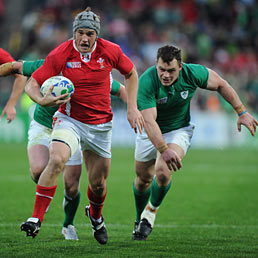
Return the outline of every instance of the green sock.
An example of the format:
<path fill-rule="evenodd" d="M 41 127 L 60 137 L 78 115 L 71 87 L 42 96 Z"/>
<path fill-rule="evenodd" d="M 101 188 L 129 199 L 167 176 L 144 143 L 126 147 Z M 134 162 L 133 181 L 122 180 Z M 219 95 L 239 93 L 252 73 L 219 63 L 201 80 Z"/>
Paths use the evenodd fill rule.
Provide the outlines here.
<path fill-rule="evenodd" d="M 172 182 L 171 180 L 170 182 L 167 186 L 163 187 L 159 187 L 156 181 L 156 177 L 155 177 L 152 183 L 151 188 L 151 192 L 150 203 L 155 207 L 159 207 L 161 204 L 167 193 L 171 186 Z"/>
<path fill-rule="evenodd" d="M 74 223 L 74 219 L 77 209 L 79 205 L 81 193 L 79 191 L 79 194 L 73 199 L 70 197 L 65 193 L 64 196 L 63 206 L 65 215 L 64 221 L 63 223 L 63 227 L 67 227 L 69 225 L 73 225 Z"/>
<path fill-rule="evenodd" d="M 150 193 L 150 188 L 145 191 L 146 192 L 141 192 L 137 190 L 134 183 L 133 184 L 133 189 L 135 201 L 136 211 L 136 221 L 139 222 L 140 222 L 141 213 L 142 213 L 145 207 L 146 206 L 149 199 Z"/>

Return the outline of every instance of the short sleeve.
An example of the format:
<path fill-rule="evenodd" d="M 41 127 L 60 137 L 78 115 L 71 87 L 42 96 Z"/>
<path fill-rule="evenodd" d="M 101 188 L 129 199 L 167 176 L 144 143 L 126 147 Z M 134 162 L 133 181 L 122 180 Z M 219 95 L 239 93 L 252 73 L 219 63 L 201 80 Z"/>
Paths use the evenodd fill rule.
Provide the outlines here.
<path fill-rule="evenodd" d="M 139 81 L 139 85 L 137 98 L 137 102 L 138 108 L 140 111 L 146 109 L 156 107 L 156 101 L 155 90 L 154 85 L 156 84 L 152 82 L 152 80 L 151 76 L 148 75 L 150 74 L 144 74 L 140 77 Z"/>

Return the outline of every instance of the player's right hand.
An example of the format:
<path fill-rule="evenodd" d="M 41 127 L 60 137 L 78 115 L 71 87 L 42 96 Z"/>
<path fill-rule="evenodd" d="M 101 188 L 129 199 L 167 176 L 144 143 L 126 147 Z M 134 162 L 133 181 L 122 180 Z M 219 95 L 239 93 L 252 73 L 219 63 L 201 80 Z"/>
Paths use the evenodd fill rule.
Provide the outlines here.
<path fill-rule="evenodd" d="M 52 91 L 54 87 L 54 86 L 55 85 L 51 86 L 45 96 L 42 97 L 39 104 L 44 107 L 48 107 L 60 105 L 67 103 L 72 98 L 65 98 L 69 95 L 68 93 L 61 95 L 57 97 L 56 97 L 52 95 Z"/>
<path fill-rule="evenodd" d="M 9 124 L 11 122 L 15 119 L 16 115 L 16 111 L 15 106 L 12 105 L 7 103 L 2 112 L 2 113 L 0 117 L 0 121 L 4 116 L 5 114 L 6 116 L 6 118 Z"/>
<path fill-rule="evenodd" d="M 169 148 L 162 153 L 161 154 L 161 155 L 163 159 L 166 163 L 168 167 L 169 170 L 177 171 L 178 170 L 182 167 L 182 163 L 180 158 L 177 153 L 173 150 Z"/>

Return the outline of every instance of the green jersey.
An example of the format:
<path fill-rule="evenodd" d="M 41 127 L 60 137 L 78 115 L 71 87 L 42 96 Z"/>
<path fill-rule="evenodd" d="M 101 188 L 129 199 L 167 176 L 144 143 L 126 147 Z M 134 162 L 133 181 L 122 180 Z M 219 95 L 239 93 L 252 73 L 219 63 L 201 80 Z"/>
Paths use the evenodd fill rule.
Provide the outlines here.
<path fill-rule="evenodd" d="M 40 124 L 52 129 L 52 118 L 55 112 L 58 110 L 59 106 L 49 107 L 43 107 L 36 103 L 36 107 L 34 113 L 33 119 Z M 24 61 L 23 63 L 22 74 L 25 76 L 29 76 L 43 64 L 44 60 L 45 59 L 38 59 L 40 60 L 32 61 Z M 120 84 L 118 81 L 114 80 L 112 81 L 111 90 L 111 94 L 115 96 L 118 92 L 120 88 Z"/>
<path fill-rule="evenodd" d="M 151 67 L 143 73 L 139 79 L 139 86 L 137 100 L 138 107 L 140 111 L 146 109 L 156 107 L 157 111 L 157 117 L 156 121 L 160 128 L 162 133 L 166 133 L 189 125 L 190 121 L 190 102 L 197 88 L 198 87 L 206 89 L 209 75 L 207 68 L 198 64 L 186 64 L 184 63 L 181 71 L 180 71 L 178 79 L 170 86 L 163 86 L 161 83 L 157 73 L 156 66 Z"/>
<path fill-rule="evenodd" d="M 25 76 L 31 76 L 33 72 L 37 70 L 44 62 L 44 59 L 38 59 L 40 60 L 32 61 L 25 61 L 23 62 L 22 73 Z"/>

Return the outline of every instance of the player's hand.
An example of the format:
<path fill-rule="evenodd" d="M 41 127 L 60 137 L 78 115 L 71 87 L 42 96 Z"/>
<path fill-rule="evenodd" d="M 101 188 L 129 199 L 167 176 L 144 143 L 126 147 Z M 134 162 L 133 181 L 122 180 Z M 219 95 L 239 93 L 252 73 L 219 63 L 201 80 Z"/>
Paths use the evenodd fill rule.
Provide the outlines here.
<path fill-rule="evenodd" d="M 24 61 L 16 61 L 12 63 L 12 67 L 13 73 L 22 74 L 23 62 Z"/>
<path fill-rule="evenodd" d="M 6 116 L 6 120 L 7 118 L 8 123 L 12 122 L 12 120 L 14 120 L 16 116 L 16 110 L 14 106 L 10 105 L 7 104 L 4 108 L 3 110 L 0 118 L 2 119 L 4 116 L 5 114 Z"/>
<path fill-rule="evenodd" d="M 45 96 L 42 97 L 38 103 L 42 106 L 44 107 L 48 107 L 60 105 L 67 103 L 71 98 L 69 97 L 68 99 L 67 96 L 69 95 L 68 93 L 61 95 L 57 97 L 56 97 L 52 95 L 52 91 L 54 87 L 54 84 L 52 87 L 51 86 Z"/>
<path fill-rule="evenodd" d="M 127 113 L 127 118 L 131 126 L 131 128 L 133 128 L 136 134 L 137 133 L 139 129 L 140 134 L 141 132 L 142 134 L 144 124 L 144 120 L 142 115 L 138 109 L 137 108 L 133 109 L 129 109 L 129 107 Z"/>
<path fill-rule="evenodd" d="M 238 131 L 241 132 L 241 125 L 243 125 L 247 127 L 250 132 L 252 136 L 254 136 L 256 132 L 256 127 L 258 126 L 258 122 L 254 119 L 254 117 L 247 112 L 247 113 L 244 114 L 239 117 L 237 123 Z"/>
<path fill-rule="evenodd" d="M 162 153 L 161 154 L 161 155 L 163 159 L 167 164 L 169 170 L 177 171 L 178 170 L 182 167 L 182 163 L 180 158 L 176 152 L 169 148 Z"/>

